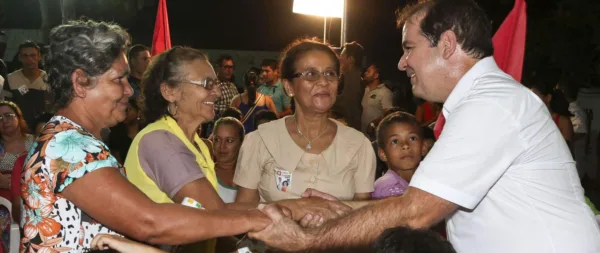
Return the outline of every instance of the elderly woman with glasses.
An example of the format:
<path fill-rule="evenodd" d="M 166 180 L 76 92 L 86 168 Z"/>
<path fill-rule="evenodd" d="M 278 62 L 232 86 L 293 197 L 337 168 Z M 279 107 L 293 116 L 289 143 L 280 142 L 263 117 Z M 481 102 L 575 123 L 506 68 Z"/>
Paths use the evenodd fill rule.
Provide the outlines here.
<path fill-rule="evenodd" d="M 327 45 L 316 41 L 302 40 L 293 43 L 283 52 L 280 71 L 285 91 L 295 101 L 296 110 L 294 115 L 261 125 L 256 131 L 247 135 L 240 150 L 234 182 L 239 187 L 236 201 L 250 203 L 298 198 L 310 187 L 334 196 L 342 200 L 354 200 L 369 199 L 374 186 L 374 175 L 376 164 L 375 155 L 370 142 L 363 134 L 328 118 L 330 110 L 335 103 L 339 80 L 340 62 L 337 54 Z M 323 219 L 313 217 L 314 225 L 318 225 Z"/>
<path fill-rule="evenodd" d="M 145 194 L 127 180 L 125 170 L 111 154 L 107 145 L 100 140 L 101 129 L 113 126 L 125 119 L 129 96 L 133 96 L 133 91 L 127 80 L 129 69 L 125 55 L 125 51 L 129 42 L 129 35 L 117 25 L 91 21 L 74 21 L 52 29 L 49 38 L 49 49 L 46 58 L 49 85 L 55 94 L 57 113 L 43 129 L 30 151 L 22 172 L 21 196 L 23 207 L 21 248 L 23 252 L 83 252 L 91 248 L 94 236 L 100 234 L 119 234 L 148 244 L 173 245 L 190 243 L 216 237 L 233 235 L 264 228 L 271 222 L 258 211 L 202 210 L 158 200 L 165 196 L 158 194 Z M 215 74 L 203 55 L 191 50 L 181 50 L 181 64 L 164 66 L 164 72 L 152 72 L 157 78 L 168 77 L 156 87 L 164 98 L 159 102 L 163 109 L 155 113 L 169 113 L 167 117 L 152 113 L 155 129 L 166 129 L 176 133 L 165 139 L 172 141 L 173 148 L 156 152 L 156 157 L 169 152 L 174 158 L 171 168 L 182 164 L 191 166 L 189 162 L 174 160 L 188 156 L 195 161 L 206 148 L 188 128 L 193 125 L 198 126 L 198 120 L 184 117 L 185 113 L 195 110 L 194 116 L 203 115 L 209 117 L 213 102 L 219 94 L 207 83 Z M 132 167 L 126 170 L 134 176 L 140 172 L 138 168 Z M 214 174 L 202 168 L 206 178 L 212 178 Z M 156 182 L 164 182 L 163 174 L 149 175 L 155 178 L 162 177 Z M 157 57 L 164 63 L 167 55 Z M 178 182 L 167 181 L 168 186 Z M 191 147 L 182 151 L 181 146 Z M 177 155 L 174 150 L 184 152 Z M 149 99 L 159 99 L 155 95 Z"/>

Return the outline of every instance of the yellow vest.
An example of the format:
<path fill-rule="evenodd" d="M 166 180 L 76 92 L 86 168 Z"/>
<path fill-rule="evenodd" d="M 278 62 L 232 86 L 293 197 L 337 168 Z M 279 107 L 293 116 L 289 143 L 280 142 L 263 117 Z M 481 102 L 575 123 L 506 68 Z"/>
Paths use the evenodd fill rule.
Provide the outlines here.
<path fill-rule="evenodd" d="M 165 130 L 179 138 L 186 146 L 195 155 L 196 161 L 207 179 L 212 185 L 217 192 L 218 186 L 216 174 L 214 168 L 214 163 L 211 159 L 209 149 L 199 137 L 196 133 L 194 136 L 194 141 L 200 148 L 202 155 L 185 136 L 182 130 L 174 119 L 168 116 L 161 118 L 155 122 L 150 124 L 137 134 L 130 147 L 125 163 L 125 168 L 128 180 L 137 187 L 151 199 L 157 203 L 173 203 L 173 201 L 166 193 L 162 192 L 155 182 L 149 177 L 146 174 L 142 168 L 138 157 L 139 143 L 143 136 L 151 132 L 159 130 Z M 204 252 L 213 253 L 216 245 L 216 239 L 207 240 Z M 168 168 L 160 168 L 163 169 L 170 169 Z M 202 154 L 206 154 L 204 157 Z"/>

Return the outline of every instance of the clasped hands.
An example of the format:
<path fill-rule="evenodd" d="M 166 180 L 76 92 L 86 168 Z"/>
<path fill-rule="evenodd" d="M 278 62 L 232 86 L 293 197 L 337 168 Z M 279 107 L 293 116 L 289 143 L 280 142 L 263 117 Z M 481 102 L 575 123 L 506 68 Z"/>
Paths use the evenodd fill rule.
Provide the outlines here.
<path fill-rule="evenodd" d="M 302 199 L 281 201 L 276 203 L 264 205 L 259 205 L 259 210 L 265 215 L 271 219 L 271 223 L 260 230 L 251 231 L 248 235 L 252 238 L 265 242 L 268 246 L 288 251 L 298 251 L 307 249 L 315 239 L 316 235 L 314 233 L 310 233 L 312 229 L 319 227 L 329 220 L 338 218 L 353 210 L 351 207 L 339 201 L 334 197 L 328 194 L 309 188 L 302 195 Z"/>

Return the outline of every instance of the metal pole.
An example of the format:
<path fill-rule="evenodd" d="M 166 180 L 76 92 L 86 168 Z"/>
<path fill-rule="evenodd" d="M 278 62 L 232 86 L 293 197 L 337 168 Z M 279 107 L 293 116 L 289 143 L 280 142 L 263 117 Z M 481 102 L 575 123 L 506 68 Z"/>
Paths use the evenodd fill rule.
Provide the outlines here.
<path fill-rule="evenodd" d="M 326 43 L 327 41 L 327 16 L 325 16 L 324 19 L 324 30 L 323 39 L 323 43 Z"/>
<path fill-rule="evenodd" d="M 341 33 L 340 44 L 340 48 L 342 48 L 346 42 L 347 23 L 347 0 L 344 0 L 344 3 L 343 16 L 341 20 Z"/>

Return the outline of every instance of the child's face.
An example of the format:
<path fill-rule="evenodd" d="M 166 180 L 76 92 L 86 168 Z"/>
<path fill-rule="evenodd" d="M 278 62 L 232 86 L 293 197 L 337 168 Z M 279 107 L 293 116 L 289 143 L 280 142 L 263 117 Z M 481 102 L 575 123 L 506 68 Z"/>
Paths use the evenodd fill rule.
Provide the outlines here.
<path fill-rule="evenodd" d="M 385 139 L 384 146 L 379 148 L 378 154 L 383 161 L 386 161 L 391 170 L 415 170 L 418 166 L 422 158 L 424 142 L 419 134 L 420 128 L 407 123 L 393 123 L 385 130 L 383 138 Z"/>

